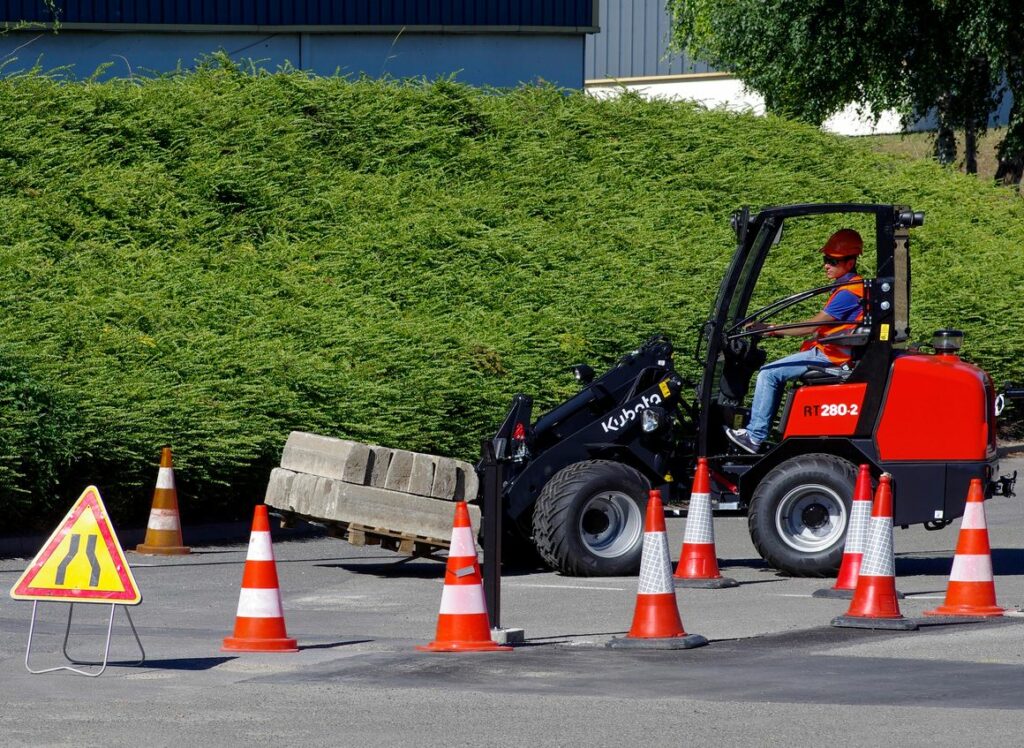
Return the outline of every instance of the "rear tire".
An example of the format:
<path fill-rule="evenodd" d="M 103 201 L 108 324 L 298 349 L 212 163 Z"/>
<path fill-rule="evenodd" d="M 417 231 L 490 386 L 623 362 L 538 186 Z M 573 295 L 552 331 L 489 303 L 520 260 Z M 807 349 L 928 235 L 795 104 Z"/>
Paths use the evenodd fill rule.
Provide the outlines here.
<path fill-rule="evenodd" d="M 856 477 L 856 467 L 847 460 L 826 454 L 811 454 L 789 459 L 772 469 L 761 481 L 754 492 L 748 515 L 748 524 L 751 538 L 760 555 L 771 565 L 793 576 L 806 577 L 823 577 L 835 575 L 841 563 Z"/>
<path fill-rule="evenodd" d="M 644 516 L 650 484 L 637 470 L 617 462 L 594 460 L 573 464 L 556 473 L 542 489 L 534 509 L 533 525 L 536 548 L 546 563 L 562 574 L 573 576 L 624 576 L 638 573 L 643 542 Z"/>

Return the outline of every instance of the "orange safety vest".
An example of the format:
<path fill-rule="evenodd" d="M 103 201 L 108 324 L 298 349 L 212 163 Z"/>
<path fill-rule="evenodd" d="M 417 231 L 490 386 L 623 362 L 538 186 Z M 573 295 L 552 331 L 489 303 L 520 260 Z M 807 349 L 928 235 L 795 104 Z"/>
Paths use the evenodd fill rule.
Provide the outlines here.
<path fill-rule="evenodd" d="M 842 332 L 855 329 L 864 316 L 863 306 L 853 321 L 819 326 L 815 332 L 814 337 L 804 342 L 801 348 L 801 352 L 817 347 L 834 365 L 841 366 L 848 363 L 852 357 L 852 351 L 850 347 L 821 342 L 822 338 Z M 861 276 L 854 274 L 845 284 L 834 289 L 825 305 L 826 309 L 840 291 L 848 290 L 860 299 L 864 298 L 865 287 Z"/>

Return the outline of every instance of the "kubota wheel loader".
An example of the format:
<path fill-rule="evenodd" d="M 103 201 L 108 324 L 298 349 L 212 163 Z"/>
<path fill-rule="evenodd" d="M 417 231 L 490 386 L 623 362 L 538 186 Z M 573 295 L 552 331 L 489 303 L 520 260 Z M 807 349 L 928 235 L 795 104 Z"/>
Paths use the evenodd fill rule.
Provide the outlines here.
<path fill-rule="evenodd" d="M 995 390 L 987 373 L 957 357 L 962 334 L 950 330 L 937 333 L 932 354 L 908 347 L 911 278 L 910 229 L 923 224 L 924 216 L 903 206 L 864 204 L 810 204 L 741 211 L 732 217 L 738 245 L 696 346 L 703 372 L 694 389 L 675 371 L 671 342 L 656 336 L 598 379 L 585 365 L 575 371 L 584 388 L 574 397 L 531 423 L 529 398 L 519 395 L 495 439 L 512 445 L 504 492 L 505 519 L 533 542 L 545 562 L 566 575 L 612 575 L 636 573 L 641 552 L 645 498 L 649 488 L 660 488 L 670 501 L 686 499 L 697 456 L 707 456 L 711 469 L 711 492 L 719 507 L 746 509 L 751 537 L 760 555 L 773 566 L 798 576 L 824 576 L 839 569 L 858 463 L 868 463 L 874 474 L 891 473 L 895 490 L 894 522 L 899 525 L 923 524 L 934 530 L 962 515 L 970 479 L 983 478 L 988 495 L 1013 493 L 1013 477 L 997 478 Z M 805 290 L 752 310 L 748 309 L 764 262 L 778 248 L 785 223 L 826 214 L 864 214 L 873 219 L 876 265 L 873 278 L 864 267 L 864 315 L 857 327 L 829 341 L 855 350 L 852 365 L 812 369 L 787 395 L 778 428 L 781 437 L 758 455 L 738 451 L 725 437 L 724 428 L 742 426 L 750 412 L 743 404 L 755 373 L 766 360 L 754 322 L 778 321 L 791 306 L 832 292 L 838 284 Z"/>
<path fill-rule="evenodd" d="M 712 498 L 719 508 L 746 510 L 752 542 L 767 563 L 793 575 L 818 576 L 834 573 L 840 564 L 858 464 L 869 463 L 876 479 L 884 471 L 894 476 L 894 523 L 939 529 L 963 514 L 970 479 L 981 477 L 990 495 L 1013 495 L 1015 475 L 999 477 L 996 444 L 997 396 L 988 374 L 957 356 L 962 335 L 953 330 L 939 331 L 930 354 L 908 345 L 911 290 L 910 229 L 923 224 L 924 216 L 904 206 L 869 204 L 809 204 L 740 211 L 733 216 L 737 247 L 697 340 L 688 343 L 698 362 L 698 381 L 689 382 L 676 370 L 673 345 L 665 336 L 655 336 L 599 377 L 585 364 L 574 369 L 582 388 L 578 394 L 533 421 L 531 398 L 516 394 L 511 410 L 493 438 L 494 452 L 506 458 L 501 498 L 505 531 L 518 541 L 504 547 L 532 546 L 553 569 L 574 576 L 635 574 L 639 568 L 647 490 L 658 487 L 671 505 L 687 499 L 697 456 L 709 458 Z M 786 394 L 776 439 L 756 455 L 740 451 L 725 437 L 725 428 L 743 426 L 750 412 L 744 405 L 753 377 L 766 359 L 755 323 L 781 324 L 803 301 L 820 306 L 838 284 L 811 288 L 750 310 L 762 269 L 772 253 L 791 251 L 781 240 L 784 227 L 805 219 L 838 221 L 840 214 L 870 225 L 866 245 L 873 230 L 875 269 L 864 267 L 863 317 L 856 327 L 829 340 L 855 351 L 850 366 L 813 368 Z M 306 482 L 279 468 L 272 477 L 266 501 L 286 513 L 317 517 L 332 511 L 336 527 L 361 540 L 376 531 L 379 542 L 406 542 L 413 548 L 443 545 L 439 532 L 393 531 L 343 511 L 347 497 L 362 507 L 360 490 L 382 505 L 388 501 L 387 487 L 411 485 L 407 473 L 418 468 L 422 489 L 401 489 L 419 495 L 459 498 L 456 479 L 432 480 L 427 473 L 468 476 L 461 484 L 468 499 L 478 484 L 469 465 L 428 464 L 407 452 L 389 468 L 380 462 L 392 457 L 346 445 L 334 458 L 315 453 L 304 464 L 326 465 Z M 354 471 L 367 488 L 330 488 L 329 481 Z M 373 512 L 373 517 L 408 517 L 407 503 L 398 512 Z M 294 454 L 310 450 L 297 439 Z"/>

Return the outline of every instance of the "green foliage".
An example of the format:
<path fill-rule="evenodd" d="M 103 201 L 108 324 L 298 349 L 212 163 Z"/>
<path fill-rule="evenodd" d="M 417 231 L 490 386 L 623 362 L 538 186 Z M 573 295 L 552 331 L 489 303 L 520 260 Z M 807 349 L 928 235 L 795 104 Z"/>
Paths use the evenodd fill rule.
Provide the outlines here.
<path fill-rule="evenodd" d="M 149 80 L 64 83 L 33 75 L 0 81 L 0 210 L 5 217 L 0 253 L 0 508 L 4 531 L 47 528 L 89 482 L 97 483 L 116 518 L 144 523 L 161 445 L 172 444 L 185 516 L 242 514 L 260 497 L 290 429 L 299 429 L 473 459 L 481 438 L 495 429 L 515 392 L 534 393 L 542 410 L 576 390 L 567 367 L 582 360 L 603 367 L 650 334 L 664 330 L 677 340 L 683 363 L 732 251 L 728 214 L 739 206 L 826 200 L 899 201 L 928 212 L 928 224 L 916 233 L 915 326 L 926 338 L 934 327 L 951 322 L 967 330 L 967 354 L 1002 378 L 1021 377 L 1021 331 L 1016 310 L 1023 287 L 1024 202 L 934 167 L 873 155 L 865 146 L 776 118 L 759 119 L 627 96 L 607 102 L 543 87 L 484 92 L 446 81 L 416 84 L 309 78 L 297 72 L 250 75 L 212 62 L 197 72 Z M 808 231 L 805 250 L 811 258 L 821 237 Z M 805 264 L 797 242 L 792 267 Z"/>
<path fill-rule="evenodd" d="M 768 110 L 818 124 L 850 103 L 870 107 L 876 114 L 894 107 L 909 121 L 934 114 L 939 126 L 936 152 L 951 161 L 955 159 L 954 129 L 965 130 L 969 172 L 973 166 L 973 139 L 986 130 L 990 113 L 995 112 L 1008 91 L 1017 101 L 1024 97 L 1024 8 L 1018 0 L 853 0 L 840 4 L 827 0 L 667 0 L 674 19 L 674 44 L 735 74 L 749 86 L 763 94 Z M 1017 138 L 1007 140 L 1007 158 L 1024 157 Z M 1020 116 L 1018 108 L 1011 115 L 1011 134 Z"/>

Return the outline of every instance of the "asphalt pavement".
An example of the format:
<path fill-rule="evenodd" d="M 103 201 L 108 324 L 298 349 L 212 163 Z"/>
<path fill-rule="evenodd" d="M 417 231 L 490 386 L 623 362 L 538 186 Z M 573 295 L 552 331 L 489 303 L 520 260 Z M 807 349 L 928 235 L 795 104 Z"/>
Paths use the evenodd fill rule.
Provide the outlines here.
<path fill-rule="evenodd" d="M 913 633 L 833 628 L 829 624 L 849 603 L 810 596 L 829 581 L 784 577 L 766 566 L 751 546 L 743 516 L 719 516 L 715 523 L 721 572 L 741 582 L 734 590 L 679 589 L 678 602 L 686 630 L 709 638 L 707 647 L 683 651 L 616 651 L 603 645 L 630 627 L 637 583 L 635 578 L 580 579 L 548 573 L 516 573 L 503 577 L 502 624 L 525 629 L 526 644 L 508 653 L 444 655 L 415 651 L 434 636 L 444 570 L 440 560 L 406 559 L 374 547 L 354 547 L 332 538 L 280 539 L 274 545 L 288 630 L 302 648 L 295 654 L 222 653 L 221 640 L 232 632 L 246 550 L 245 544 L 197 546 L 187 557 L 128 557 L 143 594 L 142 605 L 130 609 L 147 656 L 143 667 L 115 664 L 97 679 L 62 673 L 30 675 L 23 664 L 32 604 L 0 598 L 0 742 L 4 745 L 199 745 L 381 745 L 404 741 L 426 746 L 675 744 L 748 745 L 975 745 L 1018 744 L 1024 731 L 1024 617 L 1012 616 L 979 623 L 927 626 Z M 942 602 L 959 522 L 939 533 L 917 528 L 895 531 L 896 568 L 904 615 L 915 617 Z M 1024 607 L 1024 499 L 995 498 L 986 504 L 999 602 L 1012 611 Z M 31 660 L 34 667 L 59 664 L 67 605 L 42 603 Z M 81 659 L 101 655 L 109 607 L 77 605 L 69 650 Z M 123 609 L 116 610 L 111 659 L 122 664 L 136 656 Z M 30 559 L 0 559 L 0 585 L 9 590 Z M 678 554 L 685 520 L 668 519 L 670 547 Z M 1024 458 L 1004 459 L 1003 470 L 1024 470 Z"/>

